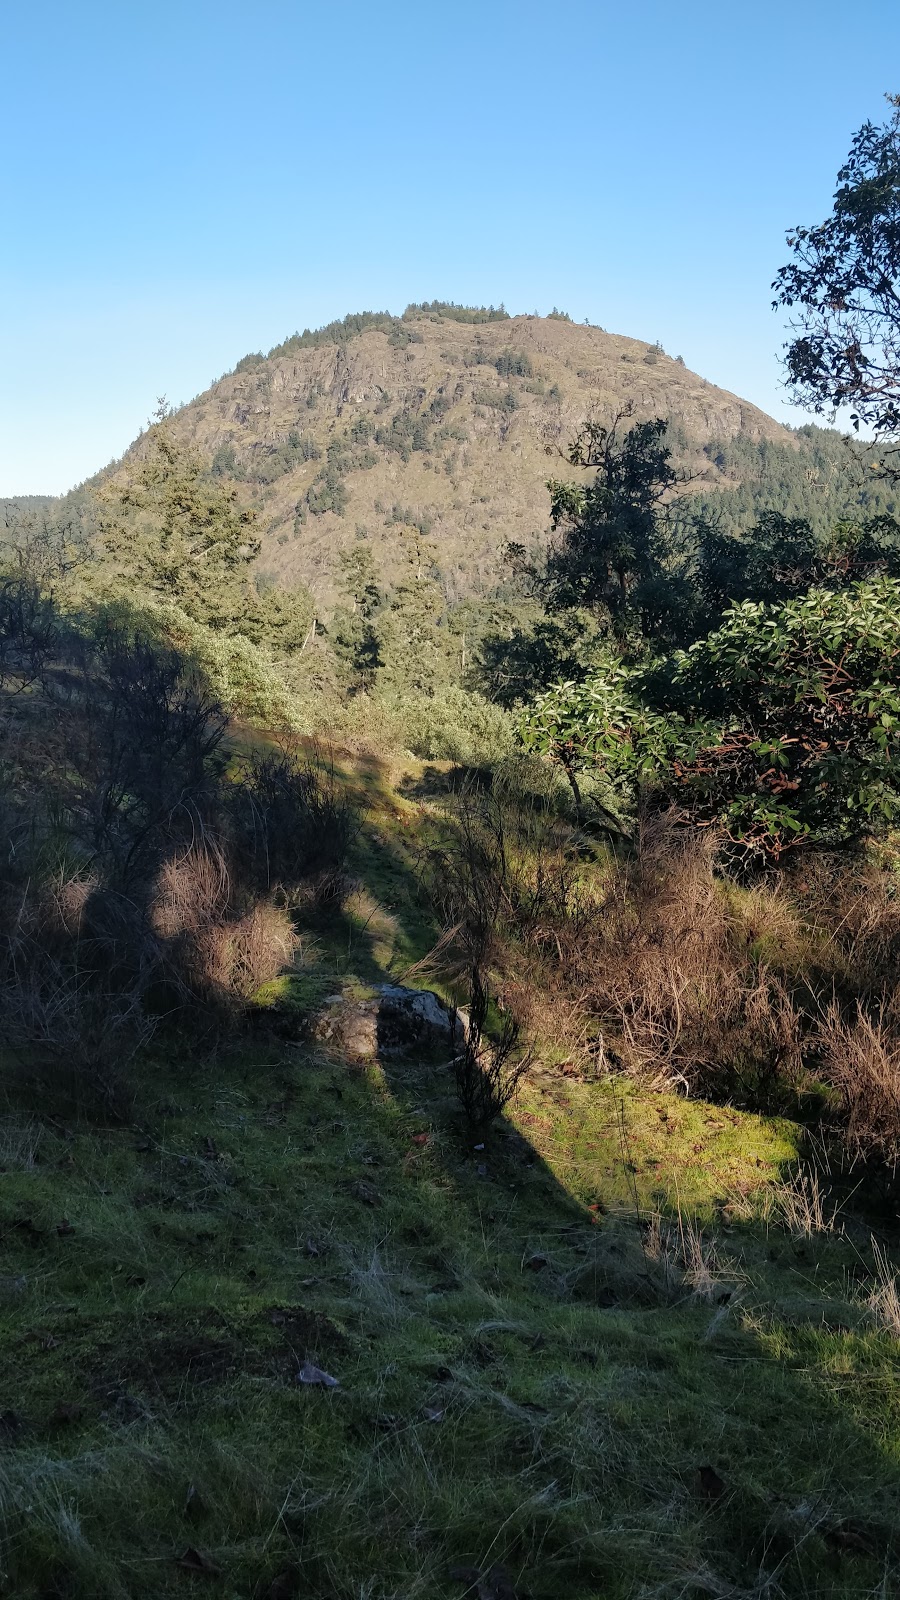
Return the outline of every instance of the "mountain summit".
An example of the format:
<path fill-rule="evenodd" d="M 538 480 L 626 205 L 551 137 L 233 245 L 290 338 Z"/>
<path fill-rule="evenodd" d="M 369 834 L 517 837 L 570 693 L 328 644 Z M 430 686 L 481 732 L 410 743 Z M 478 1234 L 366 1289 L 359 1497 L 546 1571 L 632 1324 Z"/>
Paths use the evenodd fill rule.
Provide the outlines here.
<path fill-rule="evenodd" d="M 193 445 L 258 513 L 262 567 L 281 583 L 306 582 L 326 608 L 333 598 L 338 557 L 359 539 L 369 539 L 378 570 L 390 582 L 414 555 L 436 569 L 450 599 L 487 593 L 501 575 L 498 553 L 509 539 L 533 547 L 546 536 L 549 511 L 546 480 L 563 469 L 558 456 L 589 412 L 608 418 L 630 407 L 634 417 L 665 416 L 673 444 L 695 476 L 695 490 L 729 488 L 742 481 L 717 448 L 731 440 L 795 453 L 797 437 L 757 408 L 706 381 L 658 346 L 572 322 L 560 313 L 538 318 L 436 304 L 409 308 L 402 318 L 368 313 L 287 340 L 267 355 L 251 355 L 171 418 L 176 437 Z"/>

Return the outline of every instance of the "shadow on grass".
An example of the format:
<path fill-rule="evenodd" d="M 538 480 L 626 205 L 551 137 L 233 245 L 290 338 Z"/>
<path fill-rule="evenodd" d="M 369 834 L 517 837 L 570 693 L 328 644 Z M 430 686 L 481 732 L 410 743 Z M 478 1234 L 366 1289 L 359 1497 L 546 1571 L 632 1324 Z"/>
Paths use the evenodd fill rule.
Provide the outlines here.
<path fill-rule="evenodd" d="M 860 1247 L 835 1235 L 796 1241 L 765 1212 L 765 1188 L 794 1153 L 789 1131 L 725 1109 L 537 1070 L 485 1150 L 474 1150 L 457 1116 L 447 1060 L 388 1055 L 357 1063 L 308 1045 L 263 1037 L 201 1061 L 154 1059 L 144 1069 L 141 1128 L 110 1130 L 56 1124 L 38 1107 L 8 1099 L 0 1126 L 0 1333 L 8 1356 L 0 1401 L 0 1464 L 7 1512 L 2 1584 L 21 1600 L 106 1600 L 202 1593 L 259 1600 L 453 1597 L 531 1595 L 533 1600 L 886 1595 L 895 1591 L 900 1385 L 895 1342 L 869 1325 L 847 1283 Z M 371 800 L 353 864 L 359 898 L 312 930 L 322 969 L 349 994 L 397 979 L 436 939 L 402 824 L 405 806 L 374 759 L 358 778 Z"/>

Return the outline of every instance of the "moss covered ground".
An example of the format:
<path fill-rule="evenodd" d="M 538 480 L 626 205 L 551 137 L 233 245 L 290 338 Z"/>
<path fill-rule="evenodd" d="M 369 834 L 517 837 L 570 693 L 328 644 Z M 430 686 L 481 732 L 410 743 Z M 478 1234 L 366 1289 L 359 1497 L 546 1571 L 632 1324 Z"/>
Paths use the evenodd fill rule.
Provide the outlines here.
<path fill-rule="evenodd" d="M 864 1306 L 873 1266 L 866 1227 L 788 1227 L 778 1198 L 803 1149 L 799 1128 L 723 1107 L 572 1076 L 565 1064 L 539 1063 L 485 1149 L 474 1148 L 458 1122 L 446 1062 L 411 1059 L 355 1067 L 311 1041 L 262 1033 L 195 1060 L 160 1051 L 142 1066 L 135 1119 L 127 1125 L 66 1120 L 8 1095 L 0 1110 L 0 1502 L 3 1518 L 0 1594 L 28 1600 L 209 1595 L 227 1600 L 402 1600 L 701 1597 L 894 1595 L 900 1586 L 900 1343 Z M 360 886 L 340 916 L 308 937 L 293 993 L 299 1006 L 400 973 L 427 948 L 431 929 L 414 889 L 412 859 L 430 822 L 426 802 L 402 797 L 375 764 L 354 774 L 367 807 L 355 857 Z"/>

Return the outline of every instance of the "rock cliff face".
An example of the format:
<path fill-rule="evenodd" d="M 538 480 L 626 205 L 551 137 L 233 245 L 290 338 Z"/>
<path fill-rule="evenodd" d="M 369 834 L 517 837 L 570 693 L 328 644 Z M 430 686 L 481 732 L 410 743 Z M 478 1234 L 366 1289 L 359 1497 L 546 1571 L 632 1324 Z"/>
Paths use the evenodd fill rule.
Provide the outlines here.
<path fill-rule="evenodd" d="M 283 582 L 305 581 L 325 611 L 334 596 L 338 557 L 359 540 L 369 540 L 376 566 L 388 581 L 400 579 L 411 561 L 436 567 L 450 598 L 481 594 L 494 586 L 500 571 L 498 552 L 511 538 L 529 545 L 546 536 L 549 504 L 545 480 L 552 475 L 574 475 L 558 454 L 590 411 L 607 419 L 630 406 L 636 419 L 660 415 L 669 419 L 681 454 L 702 488 L 723 482 L 702 447 L 736 436 L 791 446 L 794 436 L 762 412 L 690 371 L 682 363 L 646 343 L 554 318 L 521 317 L 471 326 L 434 313 L 357 335 L 343 342 L 275 351 L 269 358 L 249 358 L 176 415 L 175 430 L 214 462 L 221 477 L 235 482 L 241 498 L 257 507 L 263 541 L 262 566 Z"/>

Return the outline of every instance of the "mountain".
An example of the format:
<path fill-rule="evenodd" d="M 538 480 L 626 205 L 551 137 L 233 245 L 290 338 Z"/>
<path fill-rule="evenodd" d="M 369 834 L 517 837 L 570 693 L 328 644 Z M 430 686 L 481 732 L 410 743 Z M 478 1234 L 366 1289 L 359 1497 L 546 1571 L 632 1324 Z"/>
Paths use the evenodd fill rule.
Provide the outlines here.
<path fill-rule="evenodd" d="M 339 554 L 364 537 L 386 582 L 399 577 L 410 558 L 433 562 L 450 599 L 487 593 L 502 574 L 497 552 L 510 539 L 530 545 L 546 536 L 549 505 L 546 478 L 573 473 L 557 454 L 591 410 L 609 417 L 631 405 L 635 418 L 661 415 L 669 419 L 678 452 L 695 475 L 694 491 L 738 487 L 743 475 L 714 461 L 728 440 L 798 458 L 797 437 L 757 408 L 705 380 L 653 345 L 557 317 L 485 315 L 483 322 L 457 307 L 413 308 L 402 317 L 365 315 L 287 340 L 267 356 L 252 355 L 171 418 L 176 435 L 211 461 L 214 472 L 257 509 L 263 546 L 260 567 L 283 583 L 304 581 L 326 608 L 332 598 Z"/>

